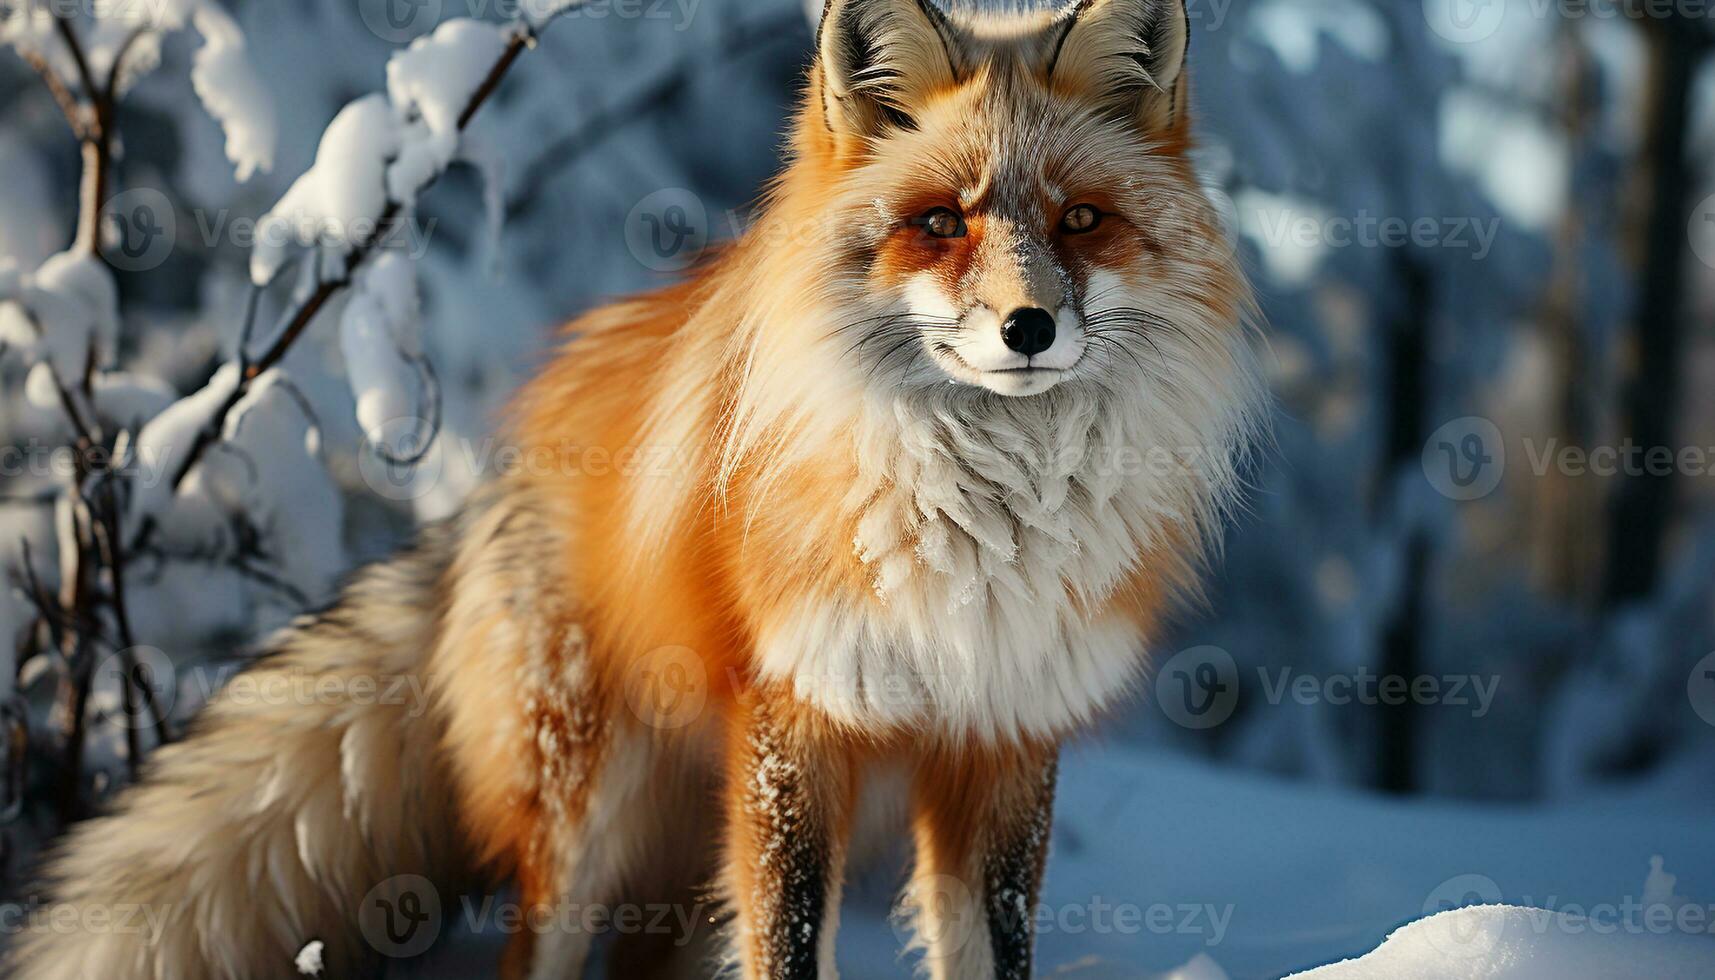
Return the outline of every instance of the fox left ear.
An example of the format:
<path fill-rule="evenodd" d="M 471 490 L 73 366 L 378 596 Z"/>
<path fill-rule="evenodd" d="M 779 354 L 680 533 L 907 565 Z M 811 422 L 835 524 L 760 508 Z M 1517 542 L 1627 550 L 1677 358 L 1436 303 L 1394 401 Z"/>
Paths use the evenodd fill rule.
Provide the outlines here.
<path fill-rule="evenodd" d="M 887 127 L 915 128 L 914 112 L 930 92 L 953 84 L 961 41 L 956 28 L 932 0 L 827 0 L 818 34 L 818 74 L 826 124 L 837 135 L 860 137 L 879 136 Z"/>
<path fill-rule="evenodd" d="M 1051 36 L 1046 76 L 1053 82 L 1084 94 L 1116 112 L 1134 116 L 1146 131 L 1173 126 L 1184 117 L 1187 85 L 1182 84 L 1189 40 L 1189 21 L 1184 0 L 1080 0 L 1051 28 L 1059 37 Z"/>

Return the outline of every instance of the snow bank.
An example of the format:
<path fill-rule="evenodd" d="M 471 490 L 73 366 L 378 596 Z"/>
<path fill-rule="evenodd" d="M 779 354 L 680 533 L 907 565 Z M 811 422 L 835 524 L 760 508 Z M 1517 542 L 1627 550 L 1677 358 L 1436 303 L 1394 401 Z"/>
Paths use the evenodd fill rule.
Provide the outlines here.
<path fill-rule="evenodd" d="M 1536 808 L 1396 800 L 1223 769 L 1111 743 L 1069 749 L 1063 759 L 1037 945 L 1039 973 L 1085 980 L 1267 980 L 1373 951 L 1403 924 L 1467 901 L 1551 907 L 1568 915 L 1543 934 L 1502 929 L 1493 957 L 1443 957 L 1437 977 L 1515 977 L 1482 972 L 1528 954 L 1556 964 L 1560 940 L 1576 942 L 1574 912 L 1608 921 L 1597 909 L 1661 906 L 1620 920 L 1622 930 L 1646 931 L 1671 909 L 1709 916 L 1715 897 L 1715 835 L 1709 834 L 1706 807 L 1621 798 Z M 900 941 L 889 919 L 901 868 L 886 863 L 854 870 L 838 938 L 841 975 L 868 978 L 910 977 L 915 961 L 899 955 Z M 1689 976 L 1715 977 L 1715 937 L 1675 926 L 1670 936 L 1651 932 L 1622 943 L 1674 963 L 1690 955 L 1702 968 Z M 1555 973 L 1557 980 L 1657 976 L 1649 971 Z M 1390 980 L 1414 974 L 1384 969 L 1314 976 Z M 1655 854 L 1680 875 L 1677 882 L 1651 859 Z"/>
<path fill-rule="evenodd" d="M 1715 936 L 1613 932 L 1600 924 L 1579 916 L 1514 906 L 1484 905 L 1450 910 L 1409 924 L 1392 933 L 1379 948 L 1362 957 L 1292 975 L 1297 980 L 1581 980 L 1608 980 L 1620 977 L 1647 977 L 1653 980 L 1697 980 L 1715 975 Z"/>

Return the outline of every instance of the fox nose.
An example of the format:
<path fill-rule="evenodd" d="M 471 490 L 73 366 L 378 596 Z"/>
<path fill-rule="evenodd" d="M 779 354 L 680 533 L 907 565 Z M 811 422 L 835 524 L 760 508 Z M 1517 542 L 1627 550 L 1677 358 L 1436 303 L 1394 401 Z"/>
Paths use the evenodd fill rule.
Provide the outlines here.
<path fill-rule="evenodd" d="M 1012 312 L 1003 324 L 1001 330 L 1002 339 L 1008 348 L 1027 356 L 1033 356 L 1049 349 L 1054 343 L 1056 332 L 1055 319 L 1045 308 L 1019 308 Z"/>

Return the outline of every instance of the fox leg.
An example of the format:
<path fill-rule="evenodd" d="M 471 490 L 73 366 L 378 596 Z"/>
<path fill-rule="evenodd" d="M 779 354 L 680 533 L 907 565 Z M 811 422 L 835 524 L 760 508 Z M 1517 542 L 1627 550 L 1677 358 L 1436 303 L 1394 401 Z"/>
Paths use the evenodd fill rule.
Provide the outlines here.
<path fill-rule="evenodd" d="M 647 810 L 656 804 L 648 792 L 661 748 L 636 724 L 615 724 L 600 746 L 600 757 L 565 784 L 566 796 L 553 818 L 539 822 L 519 871 L 520 896 L 525 912 L 525 927 L 511 938 L 502 975 L 531 980 L 581 980 L 594 942 L 612 926 L 610 918 L 649 841 Z"/>
<path fill-rule="evenodd" d="M 608 952 L 606 974 L 611 980 L 645 977 L 655 980 L 685 980 L 706 976 L 714 935 L 707 892 L 717 873 L 719 815 L 710 813 L 710 802 L 718 797 L 718 731 L 699 726 L 660 739 L 644 797 L 637 802 L 627 822 L 636 842 L 637 864 L 626 877 L 626 907 L 616 911 L 616 941 Z"/>
<path fill-rule="evenodd" d="M 825 719 L 792 702 L 788 693 L 773 689 L 746 692 L 738 706 L 738 727 L 729 747 L 725 889 L 736 911 L 736 952 L 746 980 L 812 980 L 835 977 L 833 951 L 846 845 L 857 773 L 848 747 L 843 749 Z"/>
<path fill-rule="evenodd" d="M 938 749 L 921 763 L 913 790 L 913 819 L 917 858 L 906 901 L 914 915 L 918 944 L 926 949 L 925 964 L 934 980 L 1026 980 L 1031 976 L 1034 938 L 1033 914 L 1040 890 L 1051 824 L 1057 750 L 1053 745 L 996 748 Z"/>

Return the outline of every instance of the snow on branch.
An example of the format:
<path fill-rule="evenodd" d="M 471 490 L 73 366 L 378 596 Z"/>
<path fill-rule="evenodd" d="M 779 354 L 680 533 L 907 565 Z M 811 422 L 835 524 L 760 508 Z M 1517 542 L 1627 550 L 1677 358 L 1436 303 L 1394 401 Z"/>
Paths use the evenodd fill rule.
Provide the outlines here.
<path fill-rule="evenodd" d="M 323 462 L 321 426 L 309 401 L 281 368 L 285 356 L 330 303 L 343 299 L 338 332 L 359 421 L 378 455 L 393 465 L 414 465 L 432 445 L 441 422 L 440 386 L 421 345 L 419 282 L 411 258 L 389 247 L 393 231 L 413 219 L 421 194 L 456 163 L 471 164 L 484 182 L 489 236 L 498 235 L 500 156 L 465 137 L 465 129 L 547 22 L 579 0 L 525 0 L 510 25 L 453 19 L 390 58 L 384 91 L 354 101 L 338 113 L 321 139 L 316 160 L 261 220 L 249 271 L 254 284 L 235 352 L 201 389 L 183 398 L 162 381 L 117 369 L 120 323 L 117 287 L 104 254 L 102 213 L 114 178 L 120 96 L 160 63 L 163 37 L 192 29 L 202 42 L 192 53 L 190 87 L 224 132 L 226 154 L 240 181 L 273 166 L 277 119 L 269 91 L 252 68 L 244 34 L 217 0 L 93 0 L 77 12 L 50 0 L 0 0 L 0 40 L 35 70 L 83 148 L 83 175 L 74 245 L 30 270 L 0 259 L 0 357 L 22 357 L 29 367 L 23 401 L 53 418 L 72 441 L 71 471 L 50 495 L 33 489 L 29 505 L 51 510 L 59 580 L 53 591 L 37 577 L 26 536 L 17 587 L 0 593 L 0 607 L 37 613 L 17 636 L 0 636 L 0 657 L 55 646 L 66 725 L 60 754 L 61 818 L 70 821 L 83 809 L 86 718 L 100 649 L 128 658 L 135 643 L 126 597 L 128 579 L 149 590 L 230 588 L 228 581 L 261 585 L 296 608 L 325 593 L 343 566 L 342 496 Z M 266 337 L 257 330 L 263 294 L 295 262 L 301 283 Z M 125 704 L 146 703 L 159 743 L 172 737 L 165 709 L 126 670 Z M 208 632 L 236 601 L 175 605 L 206 610 Z M 129 763 L 139 759 L 137 727 L 125 730 Z M 231 574 L 183 579 L 188 566 Z M 0 703 L 14 678 L 0 677 Z"/>
<path fill-rule="evenodd" d="M 87 16 L 74 20 L 64 5 L 45 0 L 0 0 L 0 41 L 14 48 L 44 79 L 81 139 L 105 142 L 118 98 L 159 64 L 163 37 L 192 25 L 204 41 L 194 56 L 191 82 L 200 100 L 226 133 L 228 154 L 240 181 L 272 166 L 276 137 L 273 101 L 248 59 L 242 31 L 216 0 L 94 0 Z"/>

